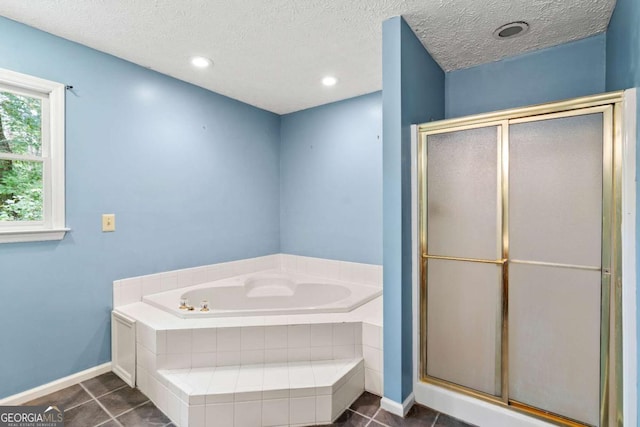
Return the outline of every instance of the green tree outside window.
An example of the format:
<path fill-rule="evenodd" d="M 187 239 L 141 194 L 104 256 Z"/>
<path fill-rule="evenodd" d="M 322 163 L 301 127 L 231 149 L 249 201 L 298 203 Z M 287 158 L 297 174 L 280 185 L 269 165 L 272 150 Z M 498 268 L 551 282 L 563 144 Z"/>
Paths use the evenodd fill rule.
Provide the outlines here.
<path fill-rule="evenodd" d="M 41 156 L 42 150 L 42 106 L 40 98 L 34 98 L 13 93 L 0 91 L 0 153 L 20 156 L 12 159 L 0 158 L 0 221 L 41 221 L 43 217 L 43 175 L 42 162 L 36 159 Z"/>

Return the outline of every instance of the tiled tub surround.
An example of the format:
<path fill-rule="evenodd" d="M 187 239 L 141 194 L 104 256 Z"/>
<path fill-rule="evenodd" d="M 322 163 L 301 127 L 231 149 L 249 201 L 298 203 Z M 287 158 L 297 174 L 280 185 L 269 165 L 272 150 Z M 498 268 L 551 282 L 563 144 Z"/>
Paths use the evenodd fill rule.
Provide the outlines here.
<path fill-rule="evenodd" d="M 113 282 L 114 298 L 114 308 L 140 301 L 145 296 L 167 291 L 262 271 L 277 269 L 287 272 L 296 273 L 332 280 L 382 287 L 382 266 L 378 265 L 355 263 L 283 254 L 276 254 L 267 256 L 172 271 L 118 280 Z"/>
<path fill-rule="evenodd" d="M 382 300 L 378 298 L 348 313 L 329 313 L 189 319 L 181 319 L 142 302 L 119 306 L 116 311 L 136 320 L 137 386 L 178 425 L 191 427 L 225 425 L 248 426 L 265 425 L 308 425 L 328 423 L 341 413 L 365 388 L 375 394 L 382 393 Z M 261 271 L 256 265 L 268 269 L 287 264 L 308 272 L 332 271 L 336 280 L 359 277 L 360 283 L 369 283 L 377 267 L 281 255 L 252 260 L 255 271 Z M 137 278 L 141 290 L 139 300 L 149 279 Z M 115 284 L 122 291 L 131 283 L 128 279 Z M 179 273 L 160 273 L 160 284 L 165 277 L 178 277 Z"/>
<path fill-rule="evenodd" d="M 226 317 L 283 314 L 305 314 L 315 312 L 325 313 L 334 312 L 347 312 L 383 294 L 379 286 L 361 284 L 335 280 L 298 273 L 286 272 L 276 269 L 240 275 L 234 277 L 172 290 L 142 297 L 144 302 L 183 318 Z M 194 310 L 179 309 L 179 303 L 183 297 L 190 305 L 194 306 Z M 208 301 L 208 310 L 204 311 L 199 310 L 201 301 Z"/>
<path fill-rule="evenodd" d="M 368 322 L 362 322 L 362 351 L 365 367 L 365 390 L 381 397 L 383 393 L 383 343 L 382 328 L 381 324 L 376 324 Z"/>
<path fill-rule="evenodd" d="M 364 371 L 362 359 L 356 359 L 282 363 L 263 365 L 224 366 L 220 367 L 159 371 L 167 387 L 167 415 L 179 426 L 252 426 L 315 425 L 328 424 L 344 412 L 363 391 Z"/>
<path fill-rule="evenodd" d="M 225 326 L 187 329 L 156 329 L 140 320 L 153 313 L 158 316 L 152 324 L 172 315 L 141 303 L 121 308 L 127 315 L 132 316 L 139 312 L 137 323 L 137 386 L 179 426 L 231 426 L 310 425 L 328 423 L 343 412 L 361 393 L 367 383 L 373 381 L 372 392 L 381 393 L 381 365 L 381 358 L 375 356 L 368 362 L 362 359 L 363 351 L 381 351 L 374 348 L 380 340 L 381 328 L 367 323 L 348 321 L 332 323 L 316 323 L 307 316 L 266 316 L 262 318 L 241 318 L 184 320 L 173 317 L 174 321 L 185 323 L 239 320 L 243 323 L 283 320 L 289 322 L 312 322 L 298 324 L 251 326 Z M 380 299 L 362 307 L 362 314 L 381 309 Z M 219 423 L 222 416 L 227 422 Z"/>

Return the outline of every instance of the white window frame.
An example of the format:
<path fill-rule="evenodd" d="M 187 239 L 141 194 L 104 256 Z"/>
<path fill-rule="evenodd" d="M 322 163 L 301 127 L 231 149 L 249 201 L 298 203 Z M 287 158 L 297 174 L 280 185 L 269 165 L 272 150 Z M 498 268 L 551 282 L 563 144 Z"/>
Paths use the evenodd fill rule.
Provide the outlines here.
<path fill-rule="evenodd" d="M 65 227 L 65 92 L 66 88 L 63 84 L 8 70 L 0 69 L 0 85 L 8 89 L 19 93 L 23 91 L 42 98 L 42 147 L 43 181 L 43 220 L 19 222 L 0 221 L 0 243 L 7 243 L 62 240 L 69 229 Z"/>

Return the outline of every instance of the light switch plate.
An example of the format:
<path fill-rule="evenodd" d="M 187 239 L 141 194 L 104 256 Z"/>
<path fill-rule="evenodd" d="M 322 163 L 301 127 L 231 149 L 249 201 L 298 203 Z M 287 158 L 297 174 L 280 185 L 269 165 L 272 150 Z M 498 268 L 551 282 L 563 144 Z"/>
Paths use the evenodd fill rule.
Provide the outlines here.
<path fill-rule="evenodd" d="M 103 214 L 102 217 L 102 231 L 105 232 L 111 232 L 115 231 L 115 214 Z"/>

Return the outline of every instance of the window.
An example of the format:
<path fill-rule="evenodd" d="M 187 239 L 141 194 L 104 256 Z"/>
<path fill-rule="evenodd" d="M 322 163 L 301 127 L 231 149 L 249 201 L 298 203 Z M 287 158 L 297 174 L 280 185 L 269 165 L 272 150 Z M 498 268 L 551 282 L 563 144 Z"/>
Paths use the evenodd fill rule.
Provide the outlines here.
<path fill-rule="evenodd" d="M 14 72 L 0 69 L 0 243 L 52 240 L 61 240 L 65 235 L 64 166 L 64 107 L 65 85 Z"/>

